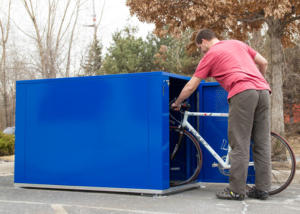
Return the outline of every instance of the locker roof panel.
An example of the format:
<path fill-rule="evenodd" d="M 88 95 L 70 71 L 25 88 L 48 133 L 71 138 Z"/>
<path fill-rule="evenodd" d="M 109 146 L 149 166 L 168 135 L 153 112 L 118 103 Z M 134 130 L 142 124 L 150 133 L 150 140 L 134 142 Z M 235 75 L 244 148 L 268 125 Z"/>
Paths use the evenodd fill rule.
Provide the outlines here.
<path fill-rule="evenodd" d="M 190 80 L 190 77 L 179 75 L 171 73 L 163 72 L 160 71 L 156 72 L 147 72 L 139 73 L 121 74 L 103 75 L 95 76 L 75 77 L 62 78 L 46 79 L 26 80 L 21 80 L 17 81 L 17 84 L 29 84 L 47 82 L 52 82 L 71 81 L 75 81 L 92 80 L 110 78 L 128 78 L 132 77 L 149 76 L 167 76 L 172 78 L 173 79 L 177 79 Z"/>

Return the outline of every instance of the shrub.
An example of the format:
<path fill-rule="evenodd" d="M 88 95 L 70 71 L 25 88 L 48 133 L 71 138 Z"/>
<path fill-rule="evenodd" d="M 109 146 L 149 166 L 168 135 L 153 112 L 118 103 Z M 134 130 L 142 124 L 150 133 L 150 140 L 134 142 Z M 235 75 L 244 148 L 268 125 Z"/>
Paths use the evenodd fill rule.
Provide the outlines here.
<path fill-rule="evenodd" d="M 7 134 L 0 132 L 0 156 L 13 155 L 15 151 L 15 136 L 10 134 Z"/>

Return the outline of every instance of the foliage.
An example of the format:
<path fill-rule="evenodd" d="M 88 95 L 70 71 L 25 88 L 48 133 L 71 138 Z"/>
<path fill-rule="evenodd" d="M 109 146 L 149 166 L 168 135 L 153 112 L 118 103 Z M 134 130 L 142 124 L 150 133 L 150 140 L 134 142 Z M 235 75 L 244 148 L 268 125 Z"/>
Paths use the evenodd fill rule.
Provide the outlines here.
<path fill-rule="evenodd" d="M 283 71 L 284 67 L 282 46 L 286 48 L 294 45 L 294 39 L 300 29 L 300 1 L 296 0 L 275 0 L 271 1 L 261 0 L 250 0 L 246 1 L 234 0 L 225 0 L 221 1 L 217 0 L 205 1 L 186 0 L 164 1 L 160 0 L 156 1 L 140 0 L 127 0 L 127 4 L 130 8 L 131 15 L 137 15 L 140 21 L 155 23 L 156 28 L 155 31 L 156 35 L 162 36 L 171 33 L 175 38 L 180 38 L 183 32 L 190 28 L 197 30 L 205 28 L 208 28 L 216 32 L 220 36 L 223 32 L 231 38 L 237 39 L 245 41 L 250 33 L 261 30 L 266 24 L 268 27 L 268 34 L 270 38 L 270 44 L 271 61 L 270 66 L 271 74 L 270 83 L 273 94 L 271 101 L 271 122 L 272 130 L 280 134 L 284 135 L 283 102 L 283 93 L 282 89 L 283 83 Z M 195 39 L 197 32 L 195 31 L 187 48 L 190 53 L 196 51 Z M 168 29 L 163 28 L 168 25 Z"/>
<path fill-rule="evenodd" d="M 250 0 L 246 1 L 230 0 L 218 1 L 220 0 L 202 1 L 185 0 L 179 1 L 165 1 L 131 0 L 127 0 L 127 4 L 130 8 L 131 15 L 135 14 L 141 22 L 155 23 L 156 27 L 155 33 L 160 36 L 170 33 L 179 39 L 181 32 L 189 28 L 196 29 L 208 28 L 221 35 L 222 32 L 227 32 L 230 37 L 244 41 L 247 39 L 247 33 L 262 29 L 264 23 L 271 25 L 278 24 L 275 20 L 280 20 L 280 26 L 278 26 L 281 32 L 276 32 L 282 35 L 282 42 L 285 47 L 289 46 L 297 30 L 300 31 L 300 25 L 298 21 L 294 22 L 300 18 L 300 2 L 296 0 L 277 0 L 273 1 L 259 0 Z M 190 48 L 196 48 L 192 42 Z M 163 28 L 168 25 L 168 29 Z M 196 34 L 192 35 L 194 39 Z"/>
<path fill-rule="evenodd" d="M 197 66 L 199 62 L 199 56 L 200 54 L 196 51 L 192 53 L 188 54 L 186 50 L 186 46 L 190 40 L 190 36 L 194 31 L 190 29 L 185 31 L 180 38 L 174 38 L 172 35 L 168 34 L 160 40 L 162 41 L 160 47 L 158 51 L 155 55 L 155 60 L 154 64 L 160 67 L 162 70 L 183 75 L 187 75 L 189 76 L 193 75 Z"/>
<path fill-rule="evenodd" d="M 7 134 L 0 132 L 0 156 L 13 155 L 14 153 L 15 148 L 14 147 L 15 140 L 15 136 L 10 134 Z"/>
<path fill-rule="evenodd" d="M 115 32 L 112 37 L 113 41 L 111 45 L 108 49 L 108 53 L 105 58 L 103 65 L 103 71 L 107 74 L 128 73 L 145 72 L 150 70 L 145 70 L 144 71 L 145 67 L 144 63 L 149 63 L 144 60 L 147 59 L 145 55 L 147 51 L 145 44 L 141 37 L 137 39 L 135 35 L 139 30 L 135 27 L 126 26 L 123 30 Z"/>
<path fill-rule="evenodd" d="M 86 59 L 84 64 L 80 66 L 83 68 L 85 77 L 86 76 L 99 75 L 101 74 L 100 70 L 102 65 L 102 51 L 103 47 L 101 43 L 97 40 L 99 39 L 95 39 L 92 44 L 89 50 L 88 55 Z"/>
<path fill-rule="evenodd" d="M 134 27 L 127 26 L 124 29 L 113 34 L 113 42 L 108 49 L 108 53 L 103 64 L 103 70 L 106 74 L 127 73 L 158 71 L 162 71 L 187 75 L 192 75 L 194 72 L 196 67 L 199 62 L 199 56 L 198 51 L 188 55 L 185 47 L 188 43 L 190 38 L 189 36 L 194 31 L 190 30 L 186 31 L 180 39 L 174 38 L 172 35 L 168 34 L 163 37 L 158 38 L 149 32 L 145 41 L 141 37 L 137 38 L 136 36 L 138 29 Z"/>

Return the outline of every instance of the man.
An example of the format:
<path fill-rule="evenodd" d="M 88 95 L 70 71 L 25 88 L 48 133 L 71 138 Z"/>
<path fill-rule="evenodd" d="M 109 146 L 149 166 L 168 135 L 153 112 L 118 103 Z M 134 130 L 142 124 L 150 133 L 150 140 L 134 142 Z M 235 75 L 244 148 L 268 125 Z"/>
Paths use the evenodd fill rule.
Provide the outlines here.
<path fill-rule="evenodd" d="M 228 93 L 229 112 L 228 125 L 228 135 L 229 143 L 232 149 L 229 155 L 231 166 L 229 185 L 224 191 L 216 193 L 217 198 L 222 199 L 244 200 L 246 191 L 246 183 L 249 159 L 250 138 L 253 142 L 253 156 L 256 173 L 255 188 L 247 192 L 248 197 L 253 198 L 263 199 L 268 199 L 268 192 L 271 187 L 271 153 L 270 130 L 270 88 L 263 76 L 267 68 L 267 60 L 254 50 L 244 43 L 236 40 L 232 40 L 222 41 L 218 40 L 214 32 L 208 29 L 203 29 L 196 35 L 196 44 L 202 51 L 205 55 L 200 62 L 193 77 L 185 86 L 177 99 L 172 105 L 178 111 L 181 103 L 195 91 L 202 79 L 213 76 Z"/>

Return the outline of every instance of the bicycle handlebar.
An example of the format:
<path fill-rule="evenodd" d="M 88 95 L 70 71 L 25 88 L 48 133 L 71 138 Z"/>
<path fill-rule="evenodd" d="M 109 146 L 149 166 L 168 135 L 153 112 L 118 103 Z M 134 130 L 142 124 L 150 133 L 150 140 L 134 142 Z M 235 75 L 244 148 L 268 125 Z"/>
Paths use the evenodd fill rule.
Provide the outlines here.
<path fill-rule="evenodd" d="M 191 107 L 190 103 L 189 105 L 188 102 L 183 102 L 185 103 L 181 103 L 181 105 L 180 109 L 185 108 L 186 108 L 187 112 Z M 173 110 L 177 107 L 170 106 L 169 109 L 169 110 Z"/>

